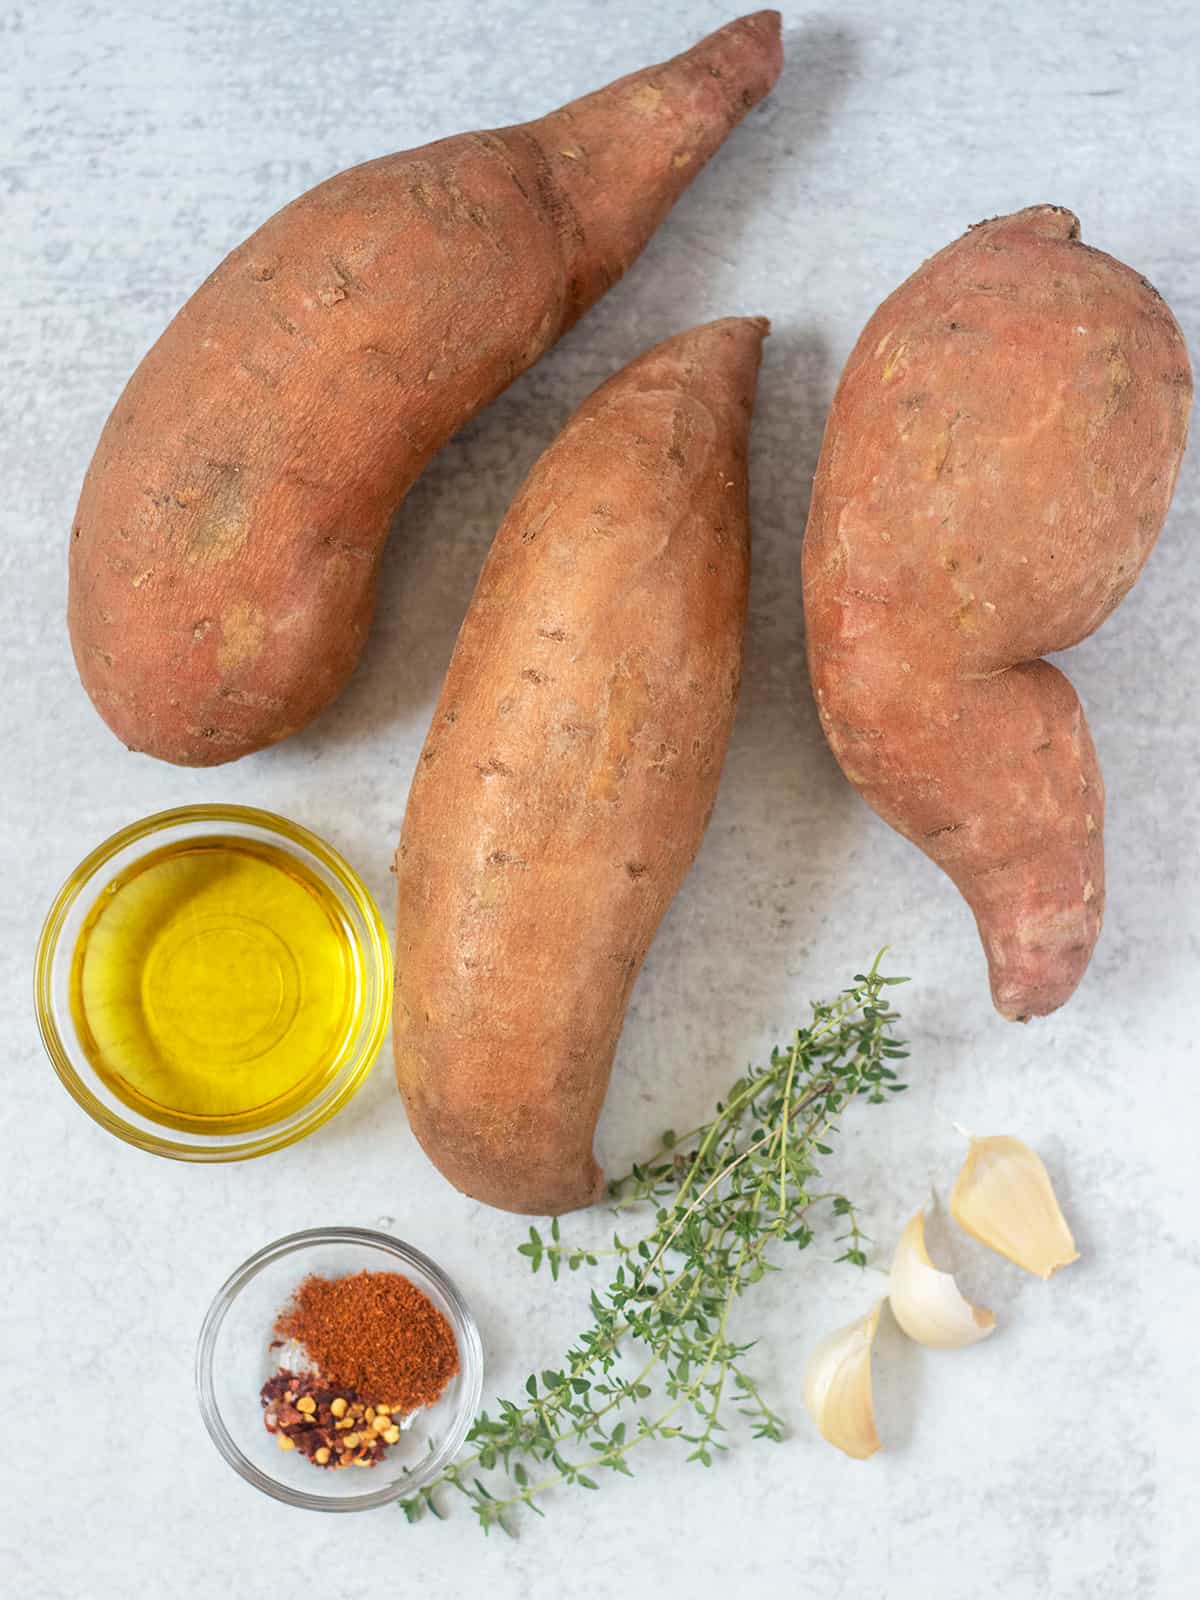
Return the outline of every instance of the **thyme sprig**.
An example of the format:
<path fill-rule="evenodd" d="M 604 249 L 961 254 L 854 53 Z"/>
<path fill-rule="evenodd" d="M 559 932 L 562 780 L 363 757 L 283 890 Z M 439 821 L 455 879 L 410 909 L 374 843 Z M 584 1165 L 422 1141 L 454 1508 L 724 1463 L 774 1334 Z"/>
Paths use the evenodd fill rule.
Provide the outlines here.
<path fill-rule="evenodd" d="M 842 1112 L 858 1097 L 878 1105 L 905 1088 L 893 1063 L 908 1056 L 884 991 L 907 980 L 880 973 L 882 953 L 831 1003 L 811 1005 L 812 1017 L 785 1049 L 773 1048 L 768 1065 L 735 1081 L 710 1122 L 683 1133 L 664 1132 L 654 1156 L 610 1187 L 616 1210 L 654 1207 L 651 1231 L 629 1243 L 618 1231 L 605 1249 L 563 1243 L 557 1218 L 545 1235 L 534 1226 L 519 1248 L 535 1273 L 545 1266 L 554 1279 L 610 1257 L 617 1263 L 608 1289 L 589 1295 L 593 1325 L 576 1340 L 561 1367 L 529 1376 L 522 1401 L 501 1399 L 495 1416 L 483 1410 L 470 1429 L 465 1450 L 434 1482 L 400 1504 L 411 1522 L 428 1512 L 442 1516 L 439 1491 L 450 1486 L 468 1499 L 484 1531 L 513 1532 L 513 1515 L 524 1506 L 541 1515 L 540 1498 L 562 1483 L 594 1491 L 603 1470 L 632 1476 L 628 1458 L 634 1447 L 654 1439 L 676 1439 L 688 1447 L 687 1459 L 708 1466 L 725 1445 L 728 1409 L 746 1418 L 753 1437 L 779 1441 L 785 1425 L 743 1363 L 754 1342 L 740 1342 L 729 1331 L 732 1309 L 747 1287 L 779 1267 L 767 1254 L 773 1245 L 807 1249 L 822 1211 L 840 1228 L 838 1261 L 863 1267 L 867 1242 L 853 1201 L 819 1182 L 820 1158 L 829 1156 Z"/>

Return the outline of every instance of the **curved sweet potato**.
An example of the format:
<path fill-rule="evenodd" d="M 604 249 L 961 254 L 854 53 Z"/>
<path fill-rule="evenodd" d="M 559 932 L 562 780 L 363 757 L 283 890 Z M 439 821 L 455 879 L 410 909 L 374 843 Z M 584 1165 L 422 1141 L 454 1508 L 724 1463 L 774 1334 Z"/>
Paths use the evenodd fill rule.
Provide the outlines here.
<path fill-rule="evenodd" d="M 738 691 L 749 562 L 746 448 L 765 321 L 733 319 L 680 334 L 634 362 L 587 400 L 529 474 L 496 537 L 462 628 L 410 795 L 396 862 L 398 894 L 397 979 L 394 1018 L 397 1075 L 413 1129 L 432 1161 L 463 1192 L 508 1210 L 553 1214 L 589 1203 L 603 1188 L 591 1146 L 629 996 L 656 928 L 696 853 L 715 797 Z"/>
<path fill-rule="evenodd" d="M 733 22 L 673 61 L 641 71 L 528 125 L 452 138 L 344 172 L 293 202 L 234 250 L 192 297 L 144 359 L 113 410 L 84 483 L 71 538 L 70 632 L 81 679 L 104 719 L 129 747 L 184 765 L 216 765 L 277 741 L 307 723 L 337 695 L 357 662 L 373 611 L 377 563 L 394 510 L 436 449 L 531 364 L 626 270 L 689 181 L 775 80 L 781 64 L 778 13 L 766 11 Z"/>
<path fill-rule="evenodd" d="M 1191 373 L 1180 329 L 1154 288 L 1127 267 L 1082 243 L 1073 214 L 1042 205 L 979 225 L 924 265 L 879 307 L 856 344 L 836 393 L 818 467 L 803 559 L 809 665 L 823 727 L 844 772 L 877 812 L 947 871 L 976 914 L 998 1010 L 1016 1020 L 1053 1011 L 1074 992 L 1099 934 L 1103 904 L 1103 787 L 1083 711 L 1066 677 L 1038 657 L 1071 646 L 1095 630 L 1135 582 L 1166 516 L 1184 447 L 1191 394 Z"/>

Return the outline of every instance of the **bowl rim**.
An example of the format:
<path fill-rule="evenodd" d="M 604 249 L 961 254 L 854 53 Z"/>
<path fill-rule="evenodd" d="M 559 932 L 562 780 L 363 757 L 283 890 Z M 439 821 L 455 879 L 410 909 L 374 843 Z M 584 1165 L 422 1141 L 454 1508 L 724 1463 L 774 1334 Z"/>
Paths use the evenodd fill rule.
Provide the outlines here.
<path fill-rule="evenodd" d="M 433 1260 L 408 1242 L 380 1231 L 345 1224 L 296 1231 L 267 1244 L 244 1261 L 220 1286 L 204 1317 L 197 1340 L 194 1371 L 197 1400 L 207 1432 L 226 1462 L 244 1479 L 277 1501 L 304 1509 L 337 1513 L 372 1509 L 393 1503 L 419 1491 L 457 1455 L 480 1405 L 484 1362 L 482 1340 L 474 1317 L 457 1286 Z M 464 1389 L 456 1414 L 440 1446 L 423 1460 L 424 1472 L 389 1482 L 385 1487 L 337 1497 L 296 1489 L 273 1478 L 253 1463 L 238 1446 L 226 1425 L 216 1398 L 213 1370 L 216 1342 L 226 1316 L 242 1289 L 270 1263 L 314 1245 L 334 1243 L 360 1244 L 380 1249 L 410 1268 L 424 1273 L 449 1303 Z"/>
<path fill-rule="evenodd" d="M 39 933 L 34 960 L 34 1006 L 39 1034 L 57 1076 L 73 1099 L 106 1131 L 150 1154 L 199 1163 L 244 1161 L 280 1149 L 309 1135 L 343 1109 L 373 1069 L 389 1028 L 393 986 L 391 947 L 379 907 L 358 873 L 341 853 L 304 825 L 266 809 L 230 803 L 201 803 L 154 812 L 116 831 L 91 850 L 68 875 L 51 903 Z M 362 918 L 368 933 L 366 962 L 373 960 L 378 969 L 379 999 L 357 1051 L 357 1063 L 334 1093 L 313 1110 L 300 1110 L 293 1120 L 270 1127 L 242 1145 L 202 1144 L 141 1129 L 106 1106 L 82 1079 L 54 1015 L 53 984 L 62 931 L 68 914 L 100 869 L 128 846 L 174 828 L 199 823 L 242 824 L 255 827 L 303 848 L 327 870 Z"/>

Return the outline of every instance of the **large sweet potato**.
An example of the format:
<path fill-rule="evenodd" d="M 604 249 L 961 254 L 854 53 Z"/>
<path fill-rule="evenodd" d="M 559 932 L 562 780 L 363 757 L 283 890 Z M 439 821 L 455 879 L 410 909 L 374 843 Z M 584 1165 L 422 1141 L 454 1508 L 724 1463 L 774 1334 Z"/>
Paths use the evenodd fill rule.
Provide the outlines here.
<path fill-rule="evenodd" d="M 178 314 L 135 373 L 106 425 L 84 485 L 71 537 L 70 632 L 80 675 L 102 716 L 128 746 L 183 765 L 217 765 L 276 741 L 304 725 L 338 694 L 358 659 L 374 606 L 376 568 L 391 517 L 412 482 L 446 438 L 532 364 L 625 271 L 686 185 L 779 74 L 779 15 L 768 10 L 732 23 L 674 60 L 632 75 L 531 124 L 456 137 L 346 171 L 291 203 L 230 254 Z"/>
<path fill-rule="evenodd" d="M 412 788 L 398 852 L 397 984 L 394 1016 L 397 1075 L 413 1128 L 432 1161 L 462 1191 L 508 1210 L 553 1214 L 588 1203 L 602 1191 L 591 1143 L 630 993 L 652 938 L 699 845 L 716 793 L 738 689 L 749 562 L 746 448 L 765 321 L 728 319 L 677 336 L 640 358 L 593 394 L 535 466 L 496 536 L 463 625 Z"/>
<path fill-rule="evenodd" d="M 974 911 L 989 964 L 994 1002 L 1003 1015 L 1020 1020 L 1054 1010 L 1076 989 L 1100 931 L 1104 894 L 1103 787 L 1084 714 L 1068 680 L 1040 656 L 1067 648 L 1093 632 L 1133 585 L 1153 546 L 1171 498 L 1186 438 L 1192 379 L 1183 338 L 1166 305 L 1144 278 L 1081 241 L 1073 214 L 1042 205 L 977 226 L 918 270 L 875 312 L 853 351 L 836 393 L 817 471 L 803 562 L 809 665 L 823 727 L 844 772 L 874 808 L 948 872 Z"/>

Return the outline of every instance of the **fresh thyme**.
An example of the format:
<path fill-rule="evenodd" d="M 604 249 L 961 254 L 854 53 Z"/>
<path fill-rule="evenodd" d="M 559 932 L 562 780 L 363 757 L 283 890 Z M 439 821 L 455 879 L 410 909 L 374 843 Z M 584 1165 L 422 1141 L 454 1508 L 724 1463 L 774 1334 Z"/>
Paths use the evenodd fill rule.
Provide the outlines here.
<path fill-rule="evenodd" d="M 610 1256 L 617 1264 L 607 1291 L 590 1293 L 592 1325 L 567 1353 L 563 1366 L 528 1377 L 521 1402 L 501 1399 L 495 1417 L 484 1411 L 475 1419 L 463 1454 L 432 1484 L 401 1504 L 411 1522 L 429 1511 L 440 1517 L 439 1490 L 450 1486 L 468 1498 L 483 1529 L 513 1532 L 512 1516 L 524 1506 L 541 1515 L 540 1498 L 561 1483 L 594 1490 L 602 1470 L 632 1475 L 627 1457 L 636 1446 L 653 1439 L 679 1439 L 688 1449 L 687 1459 L 708 1466 L 724 1445 L 722 1407 L 741 1413 L 755 1437 L 780 1441 L 785 1427 L 743 1362 L 753 1343 L 736 1342 L 728 1329 L 732 1308 L 745 1289 L 779 1266 L 767 1257 L 771 1245 L 805 1249 L 813 1242 L 816 1213 L 823 1208 L 840 1227 L 838 1261 L 865 1266 L 866 1242 L 854 1204 L 843 1193 L 819 1188 L 820 1158 L 830 1155 L 841 1112 L 857 1097 L 877 1105 L 904 1088 L 892 1063 L 907 1057 L 884 991 L 907 980 L 880 973 L 881 954 L 832 1004 L 812 1004 L 812 1016 L 786 1049 L 773 1048 L 768 1066 L 736 1080 L 710 1122 L 681 1135 L 666 1131 L 654 1156 L 611 1187 L 616 1209 L 653 1206 L 654 1228 L 632 1244 L 615 1233 L 610 1249 L 591 1249 L 562 1243 L 558 1219 L 551 1221 L 548 1239 L 534 1226 L 520 1249 L 536 1273 L 545 1265 L 554 1279 Z"/>

